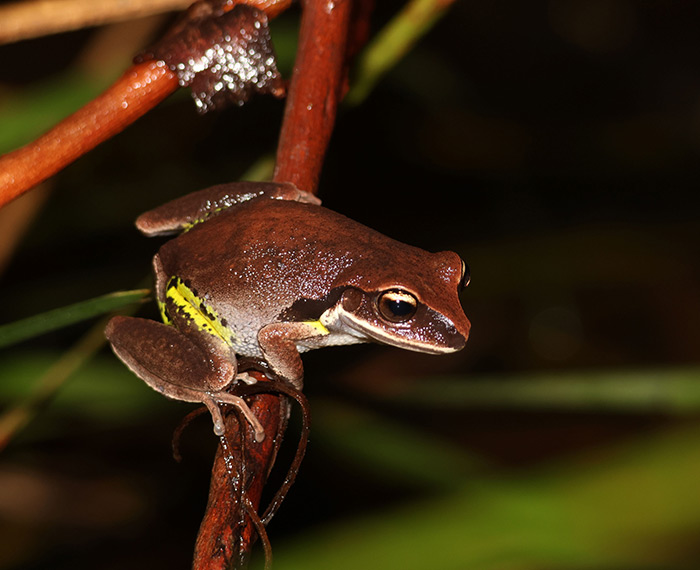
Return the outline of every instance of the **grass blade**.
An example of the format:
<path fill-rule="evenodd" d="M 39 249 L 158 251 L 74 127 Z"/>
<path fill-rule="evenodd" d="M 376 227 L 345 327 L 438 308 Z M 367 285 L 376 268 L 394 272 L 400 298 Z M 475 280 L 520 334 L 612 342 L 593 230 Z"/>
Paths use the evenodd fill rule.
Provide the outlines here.
<path fill-rule="evenodd" d="M 452 4 L 454 0 L 413 0 L 406 4 L 399 14 L 387 25 L 376 36 L 360 56 L 356 68 L 356 80 L 345 101 L 348 105 L 357 105 L 366 98 L 380 79 L 405 56 L 408 51 L 427 33 Z"/>
<path fill-rule="evenodd" d="M 64 353 L 61 357 L 40 379 L 30 394 L 0 415 L 0 452 L 4 449 L 16 434 L 34 419 L 39 411 L 50 402 L 69 377 L 92 357 L 106 342 L 104 331 L 108 318 L 103 318 L 69 350 Z"/>
<path fill-rule="evenodd" d="M 110 312 L 144 301 L 150 291 L 146 289 L 138 289 L 136 290 L 115 292 L 63 307 L 7 324 L 0 326 L 0 348 L 6 347 L 36 336 L 52 331 Z"/>
<path fill-rule="evenodd" d="M 641 370 L 597 370 L 593 371 L 528 374 L 505 377 L 451 377 L 421 378 L 399 387 L 391 396 L 392 401 L 398 400 L 419 405 L 455 408 L 546 409 L 559 410 L 606 411 L 640 413 L 656 412 L 671 413 L 690 413 L 700 411 L 700 368 L 696 367 Z"/>

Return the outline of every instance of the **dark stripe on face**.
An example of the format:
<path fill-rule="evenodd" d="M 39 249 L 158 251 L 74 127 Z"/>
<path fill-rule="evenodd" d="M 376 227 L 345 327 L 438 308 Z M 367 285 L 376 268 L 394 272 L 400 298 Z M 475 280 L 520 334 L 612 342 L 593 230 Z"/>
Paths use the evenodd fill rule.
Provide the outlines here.
<path fill-rule="evenodd" d="M 346 287 L 333 288 L 324 298 L 318 299 L 311 299 L 305 298 L 297 300 L 289 307 L 283 310 L 277 317 L 280 321 L 289 322 L 310 321 L 319 319 L 322 314 L 328 309 L 337 303 Z"/>

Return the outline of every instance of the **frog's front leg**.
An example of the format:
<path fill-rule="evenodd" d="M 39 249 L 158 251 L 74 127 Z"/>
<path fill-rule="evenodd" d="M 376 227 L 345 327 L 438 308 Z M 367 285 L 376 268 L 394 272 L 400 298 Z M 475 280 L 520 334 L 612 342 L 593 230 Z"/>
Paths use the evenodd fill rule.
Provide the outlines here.
<path fill-rule="evenodd" d="M 300 390 L 303 385 L 303 365 L 297 345 L 307 342 L 311 345 L 318 341 L 320 337 L 326 336 L 330 333 L 320 321 L 302 321 L 300 322 L 282 322 L 270 324 L 262 327 L 258 334 L 258 342 L 267 363 L 274 372 Z"/>
<path fill-rule="evenodd" d="M 212 415 L 215 433 L 221 436 L 224 432 L 224 425 L 219 404 L 231 404 L 238 408 L 254 430 L 257 442 L 264 440 L 264 430 L 243 399 L 224 390 L 236 379 L 236 363 L 223 361 L 214 357 L 176 328 L 149 320 L 131 317 L 114 317 L 108 324 L 105 333 L 116 355 L 140 378 L 153 389 L 172 399 L 205 404 Z"/>

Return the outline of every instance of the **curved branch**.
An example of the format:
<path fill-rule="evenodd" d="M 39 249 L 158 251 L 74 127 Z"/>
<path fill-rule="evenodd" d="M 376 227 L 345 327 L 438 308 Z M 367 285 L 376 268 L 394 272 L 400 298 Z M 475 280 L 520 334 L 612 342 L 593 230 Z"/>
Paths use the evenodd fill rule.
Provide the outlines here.
<path fill-rule="evenodd" d="M 15 2 L 0 7 L 0 44 L 92 26 L 142 17 L 171 10 L 184 9 L 189 4 L 188 0 L 117 0 L 96 2 L 92 0 L 34 0 L 32 1 Z"/>
<path fill-rule="evenodd" d="M 65 119 L 45 134 L 26 146 L 0 157 L 0 208 L 4 205 L 61 170 L 87 152 L 118 133 L 154 107 L 179 87 L 177 75 L 161 61 L 146 61 L 132 66 L 105 92 Z M 271 18 L 277 15 L 289 7 L 291 0 L 242 0 L 238 2 L 229 2 L 225 0 L 201 0 L 196 6 L 216 5 L 223 12 L 229 11 L 237 4 L 245 4 L 258 8 Z"/>
<path fill-rule="evenodd" d="M 102 94 L 31 143 L 13 152 L 0 157 L 0 207 L 56 173 L 99 144 L 117 134 L 176 90 L 178 86 L 177 76 L 165 66 L 163 62 L 151 61 L 133 66 Z"/>

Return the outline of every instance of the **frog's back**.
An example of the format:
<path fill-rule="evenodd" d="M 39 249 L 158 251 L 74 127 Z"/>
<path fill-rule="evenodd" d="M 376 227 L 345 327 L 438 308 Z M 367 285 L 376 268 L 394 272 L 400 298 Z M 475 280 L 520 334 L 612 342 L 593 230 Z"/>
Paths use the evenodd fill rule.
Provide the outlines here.
<path fill-rule="evenodd" d="M 367 266 L 396 267 L 398 272 L 407 270 L 420 271 L 427 252 L 395 241 L 340 214 L 315 205 L 283 200 L 257 200 L 233 208 L 212 218 L 165 244 L 159 253 L 165 272 L 188 280 L 204 299 L 231 322 L 242 322 L 252 319 L 274 323 L 295 302 L 301 299 L 318 300 L 327 299 L 335 287 L 342 285 L 370 286 L 372 272 Z"/>
<path fill-rule="evenodd" d="M 199 225 L 163 245 L 158 255 L 167 276 L 176 275 L 189 282 L 202 298 L 231 322 L 241 322 L 255 318 L 272 322 L 280 306 L 291 304 L 305 285 L 305 277 L 310 273 L 302 269 L 314 261 L 317 249 L 299 225 L 319 208 L 289 201 L 262 200 L 235 207 Z M 320 294 L 326 283 L 316 284 L 309 293 Z"/>

